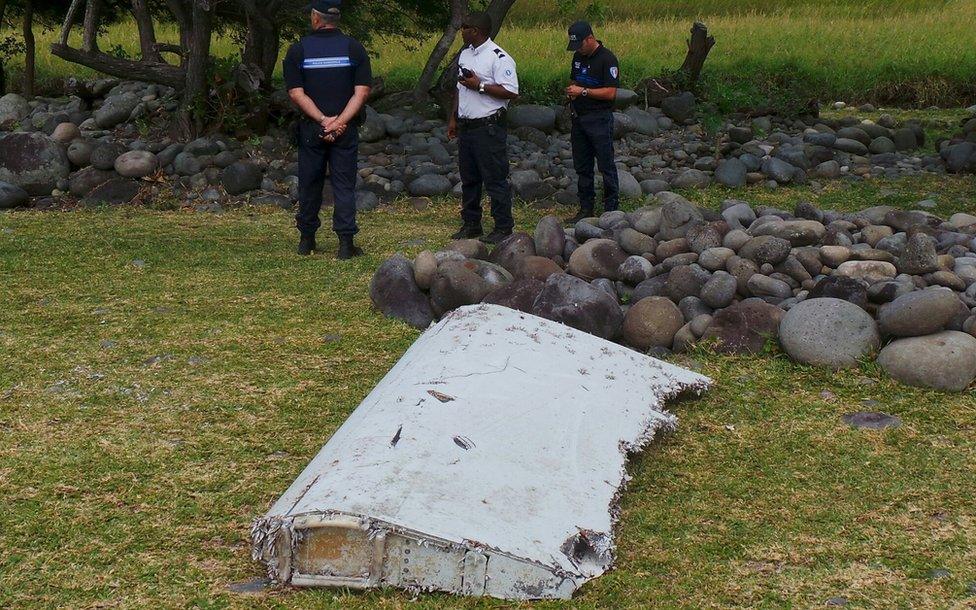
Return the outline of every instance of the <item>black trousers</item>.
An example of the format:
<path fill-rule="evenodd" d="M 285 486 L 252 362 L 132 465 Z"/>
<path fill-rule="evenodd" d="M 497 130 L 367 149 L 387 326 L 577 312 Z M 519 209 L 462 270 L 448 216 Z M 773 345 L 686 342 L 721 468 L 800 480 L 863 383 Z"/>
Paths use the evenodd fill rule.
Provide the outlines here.
<path fill-rule="evenodd" d="M 589 211 L 594 210 L 595 198 L 594 165 L 595 160 L 603 177 L 603 185 L 604 211 L 618 210 L 619 204 L 619 185 L 617 171 L 614 161 L 613 138 L 613 114 L 609 112 L 597 112 L 573 118 L 572 125 L 571 140 L 575 171 L 578 177 L 578 192 L 581 209 Z"/>
<path fill-rule="evenodd" d="M 350 125 L 345 134 L 334 143 L 327 143 L 319 137 L 321 130 L 320 125 L 304 120 L 299 123 L 299 208 L 296 218 L 297 228 L 303 236 L 312 237 L 321 225 L 319 214 L 323 201 L 322 195 L 327 168 L 330 176 L 334 199 L 333 218 L 333 231 L 339 235 L 355 235 L 358 231 L 356 220 L 356 203 L 355 190 L 358 165 L 358 132 L 354 125 Z"/>
<path fill-rule="evenodd" d="M 503 124 L 498 123 L 471 127 L 459 126 L 459 166 L 462 188 L 462 219 L 465 224 L 480 224 L 482 219 L 482 197 L 483 189 L 487 191 L 491 202 L 491 213 L 496 230 L 509 231 L 515 226 L 512 214 L 512 195 L 509 180 L 509 163 L 507 149 L 507 129 Z"/>

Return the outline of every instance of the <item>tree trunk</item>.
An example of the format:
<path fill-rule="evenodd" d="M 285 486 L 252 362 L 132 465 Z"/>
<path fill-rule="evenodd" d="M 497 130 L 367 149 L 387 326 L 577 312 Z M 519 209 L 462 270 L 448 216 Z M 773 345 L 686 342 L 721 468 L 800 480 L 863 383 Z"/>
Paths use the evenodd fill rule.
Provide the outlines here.
<path fill-rule="evenodd" d="M 153 22 L 147 6 L 146 0 L 132 0 L 132 12 L 138 28 L 140 41 L 141 53 L 141 61 L 148 62 L 162 63 L 163 59 L 160 53 L 156 47 L 156 39 Z"/>
<path fill-rule="evenodd" d="M 208 88 L 207 78 L 212 28 L 212 9 L 210 3 L 205 0 L 195 0 L 191 12 L 191 32 L 187 54 L 185 86 L 179 119 L 180 130 L 185 137 L 196 136 L 202 129 Z"/>
<path fill-rule="evenodd" d="M 185 66 L 187 59 L 186 51 L 190 46 L 190 42 L 192 27 L 191 20 L 186 10 L 186 8 L 180 0 L 166 0 L 166 4 L 178 25 L 180 36 L 180 46 L 184 51 L 181 57 L 181 66 Z"/>
<path fill-rule="evenodd" d="M 460 52 L 454 55 L 449 65 L 441 73 L 437 83 L 431 92 L 441 106 L 446 108 L 456 89 L 456 76 L 458 69 L 458 60 Z M 491 0 L 485 11 L 491 18 L 493 26 L 492 38 L 496 37 L 509 11 L 516 0 Z"/>
<path fill-rule="evenodd" d="M 75 21 L 76 14 L 82 3 L 82 0 L 73 0 L 67 11 L 63 24 L 59 44 L 67 45 L 71 28 Z"/>
<path fill-rule="evenodd" d="M 6 94 L 5 68 L 4 67 L 3 56 L 0 54 L 0 95 Z M 2 24 L 4 19 L 7 0 L 0 0 L 0 24 Z"/>
<path fill-rule="evenodd" d="M 99 50 L 97 41 L 98 29 L 100 22 L 99 17 L 101 5 L 101 0 L 87 0 L 87 3 L 83 27 L 83 33 L 82 50 L 86 52 L 96 52 Z"/>
<path fill-rule="evenodd" d="M 711 49 L 715 43 L 714 37 L 708 35 L 707 28 L 702 22 L 695 22 L 692 27 L 691 32 L 691 38 L 686 41 L 687 47 L 687 53 L 680 70 L 686 74 L 691 82 L 697 82 L 706 59 Z"/>
<path fill-rule="evenodd" d="M 35 61 L 36 48 L 35 45 L 35 40 L 32 28 L 33 24 L 33 14 L 34 6 L 32 0 L 28 0 L 25 4 L 23 20 L 23 36 L 25 45 L 24 95 L 27 99 L 34 97 L 36 72 Z"/>
<path fill-rule="evenodd" d="M 415 101 L 421 101 L 427 97 L 437 70 L 450 50 L 464 19 L 467 6 L 467 0 L 451 0 L 451 14 L 450 19 L 442 35 L 431 52 L 413 93 Z"/>
<path fill-rule="evenodd" d="M 683 64 L 673 76 L 644 79 L 638 86 L 638 90 L 643 91 L 647 106 L 660 106 L 664 99 L 677 94 L 684 90 L 694 89 L 700 76 L 704 64 L 711 49 L 715 43 L 714 37 L 708 35 L 707 28 L 703 23 L 695 22 L 692 27 L 690 39 L 686 40 L 687 50 Z"/>

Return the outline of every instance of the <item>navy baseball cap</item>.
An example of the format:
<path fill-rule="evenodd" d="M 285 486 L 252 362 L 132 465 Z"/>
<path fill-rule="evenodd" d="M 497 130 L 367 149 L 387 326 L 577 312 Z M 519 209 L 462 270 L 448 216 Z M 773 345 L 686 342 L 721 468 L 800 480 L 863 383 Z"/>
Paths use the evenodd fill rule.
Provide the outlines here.
<path fill-rule="evenodd" d="M 580 48 L 584 40 L 594 34 L 591 25 L 585 21 L 578 21 L 569 26 L 569 43 L 567 49 L 569 51 L 578 51 Z"/>
<path fill-rule="evenodd" d="M 314 0 L 307 5 L 306 4 L 305 11 L 308 12 L 314 10 L 323 14 L 332 12 L 333 13 L 338 13 L 340 9 L 341 0 Z"/>

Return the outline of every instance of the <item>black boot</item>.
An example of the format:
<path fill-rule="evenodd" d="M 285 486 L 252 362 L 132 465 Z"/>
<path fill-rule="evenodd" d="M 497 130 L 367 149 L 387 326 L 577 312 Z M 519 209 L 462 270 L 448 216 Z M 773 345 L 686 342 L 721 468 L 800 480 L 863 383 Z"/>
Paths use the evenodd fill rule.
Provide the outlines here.
<path fill-rule="evenodd" d="M 565 219 L 565 222 L 570 225 L 574 225 L 582 220 L 586 218 L 592 217 L 594 213 L 592 209 L 581 208 L 576 215 L 570 218 Z"/>
<path fill-rule="evenodd" d="M 353 236 L 351 235 L 341 235 L 338 237 L 339 241 L 339 246 L 337 255 L 337 259 L 344 260 L 363 255 L 363 251 L 361 249 L 354 245 Z"/>
<path fill-rule="evenodd" d="M 454 240 L 471 239 L 479 237 L 484 234 L 481 224 L 464 223 L 460 230 L 450 237 Z"/>
<path fill-rule="evenodd" d="M 513 233 L 512 229 L 504 230 L 500 230 L 496 228 L 491 231 L 488 235 L 481 238 L 481 241 L 488 244 L 498 244 Z"/>
<path fill-rule="evenodd" d="M 304 256 L 310 255 L 316 248 L 316 244 L 314 236 L 301 236 L 297 249 L 297 254 Z"/>

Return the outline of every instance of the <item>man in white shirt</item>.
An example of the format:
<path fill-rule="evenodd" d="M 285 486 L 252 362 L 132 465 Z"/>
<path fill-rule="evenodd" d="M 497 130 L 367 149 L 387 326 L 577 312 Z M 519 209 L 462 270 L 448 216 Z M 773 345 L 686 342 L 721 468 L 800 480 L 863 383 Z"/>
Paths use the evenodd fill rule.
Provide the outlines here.
<path fill-rule="evenodd" d="M 514 226 L 507 146 L 506 110 L 510 100 L 518 97 L 518 81 L 515 62 L 510 55 L 491 40 L 492 22 L 486 13 L 471 13 L 462 26 L 462 36 L 465 46 L 459 58 L 458 90 L 449 119 L 448 138 L 459 137 L 459 168 L 462 186 L 462 228 L 451 237 L 457 239 L 468 239 L 482 236 L 482 191 L 486 189 L 491 201 L 491 212 L 495 228 L 481 240 L 495 245 L 512 233 Z"/>

